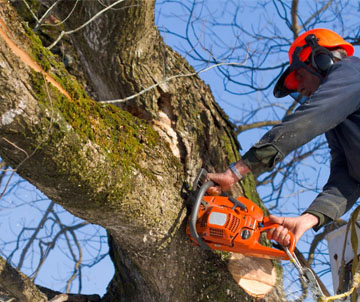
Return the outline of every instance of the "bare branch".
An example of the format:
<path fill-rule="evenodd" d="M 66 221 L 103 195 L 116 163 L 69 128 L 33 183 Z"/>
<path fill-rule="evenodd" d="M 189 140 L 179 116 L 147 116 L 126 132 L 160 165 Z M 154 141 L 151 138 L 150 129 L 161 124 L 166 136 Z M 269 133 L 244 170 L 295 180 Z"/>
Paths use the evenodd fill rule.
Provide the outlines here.
<path fill-rule="evenodd" d="M 67 283 L 66 289 L 66 293 L 69 293 L 71 284 L 76 277 L 77 273 L 78 275 L 78 270 L 79 270 L 82 263 L 82 249 L 80 244 L 79 243 L 73 230 L 68 231 L 70 232 L 74 240 L 79 253 L 79 256 L 77 260 L 75 254 L 72 250 L 72 245 L 68 238 L 67 239 L 68 246 L 70 251 L 71 251 L 72 256 L 75 263 L 74 270 L 72 275 L 69 279 Z"/>
<path fill-rule="evenodd" d="M 261 121 L 263 122 L 258 122 L 250 124 L 237 126 L 236 131 L 236 133 L 237 135 L 244 131 L 256 128 L 266 127 L 269 126 L 273 126 L 277 125 L 281 123 L 281 121 Z"/>
<path fill-rule="evenodd" d="M 66 300 L 64 301 L 71 302 L 100 302 L 101 300 L 100 296 L 98 295 L 89 295 L 71 294 L 66 294 L 68 300 Z M 63 294 L 57 291 L 52 290 L 41 286 L 38 286 L 39 289 L 44 293 L 45 293 L 48 298 L 48 299 L 53 299 Z M 48 302 L 53 301 L 51 300 Z"/>
<path fill-rule="evenodd" d="M 39 20 L 35 14 L 32 10 L 30 6 L 29 5 L 26 0 L 22 0 L 25 5 L 28 9 L 33 17 L 38 23 L 39 21 Z"/>
<path fill-rule="evenodd" d="M 296 101 L 293 101 L 293 102 L 289 107 L 287 111 L 285 113 L 284 117 L 292 113 L 298 104 Z"/>
<path fill-rule="evenodd" d="M 58 0 L 52 4 L 49 8 L 43 15 L 38 21 L 37 19 L 37 23 L 34 29 L 34 33 L 35 31 L 36 33 L 44 21 L 50 14 L 53 9 L 61 0 Z"/>
<path fill-rule="evenodd" d="M 20 270 L 24 262 L 25 257 L 30 247 L 33 243 L 38 234 L 43 227 L 45 223 L 48 218 L 48 216 L 52 210 L 55 204 L 54 202 L 51 202 L 49 206 L 45 212 L 42 219 L 40 221 L 38 225 L 32 235 L 28 241 L 21 254 L 20 259 L 16 268 Z"/>
<path fill-rule="evenodd" d="M 8 143 L 8 144 L 12 146 L 16 149 L 24 153 L 26 157 L 29 157 L 28 153 L 23 149 L 19 147 L 15 144 L 10 141 L 4 137 L 1 137 L 1 139 Z"/>
<path fill-rule="evenodd" d="M 301 28 L 301 29 L 306 28 L 309 23 L 315 18 L 319 16 L 322 12 L 326 11 L 330 6 L 333 0 L 329 0 L 322 8 L 317 11 L 311 16 L 306 20 Z"/>
<path fill-rule="evenodd" d="M 291 14 L 292 24 L 291 28 L 293 32 L 294 39 L 296 39 L 298 37 L 299 33 L 301 30 L 301 28 L 298 23 L 298 0 L 293 0 L 292 3 L 291 10 Z"/>
<path fill-rule="evenodd" d="M 68 297 L 69 298 L 67 294 L 61 294 L 54 297 L 54 298 L 49 301 L 50 302 L 64 302 L 68 301 Z"/>
<path fill-rule="evenodd" d="M 327 234 L 328 234 L 334 230 L 346 224 L 346 223 L 344 220 L 338 219 L 326 227 L 322 233 L 316 235 L 312 241 L 311 244 L 309 251 L 308 259 L 308 263 L 311 265 L 314 259 L 316 247 L 317 247 L 321 240 L 323 240 Z"/>
<path fill-rule="evenodd" d="M 2 183 L 2 181 L 3 181 L 6 174 L 6 172 L 10 171 L 11 172 L 14 170 L 10 169 L 8 170 L 8 166 L 3 160 L 0 164 L 0 187 Z"/>
<path fill-rule="evenodd" d="M 171 76 L 166 79 L 148 87 L 141 91 L 140 92 L 128 97 L 121 99 L 103 101 L 99 101 L 99 103 L 109 104 L 120 103 L 128 101 L 137 97 L 157 87 L 170 81 L 174 79 L 185 77 L 190 77 L 195 76 L 214 68 L 217 67 L 224 65 L 241 65 L 245 63 L 219 63 L 203 69 L 197 72 L 190 73 Z"/>

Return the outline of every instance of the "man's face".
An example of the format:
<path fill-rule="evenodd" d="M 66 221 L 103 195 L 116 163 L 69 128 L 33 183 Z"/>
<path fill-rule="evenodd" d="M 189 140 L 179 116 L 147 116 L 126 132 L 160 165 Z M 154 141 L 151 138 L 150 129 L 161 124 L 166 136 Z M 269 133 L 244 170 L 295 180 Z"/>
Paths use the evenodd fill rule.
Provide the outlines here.
<path fill-rule="evenodd" d="M 319 86 L 321 82 L 319 77 L 313 74 L 304 68 L 300 68 L 295 71 L 295 77 L 298 82 L 298 84 L 297 91 L 302 95 L 308 97 L 310 97 L 315 91 Z M 309 67 L 310 69 L 314 69 L 310 66 Z"/>

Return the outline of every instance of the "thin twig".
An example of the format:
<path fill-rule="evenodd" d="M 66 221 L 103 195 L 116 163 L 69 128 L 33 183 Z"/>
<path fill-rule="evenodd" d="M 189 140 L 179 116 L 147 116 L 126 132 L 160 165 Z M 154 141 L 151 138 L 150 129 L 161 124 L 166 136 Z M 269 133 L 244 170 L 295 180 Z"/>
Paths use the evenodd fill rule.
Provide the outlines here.
<path fill-rule="evenodd" d="M 62 31 L 56 40 L 48 47 L 46 48 L 49 49 L 49 50 L 55 46 L 62 38 L 65 35 L 71 34 L 76 32 L 87 26 L 87 25 L 93 21 L 106 11 L 113 7 L 114 6 L 126 0 L 119 0 L 115 2 L 107 7 L 96 14 L 86 22 L 79 27 L 73 30 L 67 31 Z"/>
<path fill-rule="evenodd" d="M 42 26 L 53 27 L 55 27 L 61 25 L 67 21 L 71 16 L 75 9 L 77 5 L 80 0 L 76 0 L 76 2 L 73 7 L 69 14 L 64 18 L 65 19 L 61 21 L 61 22 L 53 24 L 42 24 Z"/>
<path fill-rule="evenodd" d="M 4 137 L 1 137 L 2 141 L 3 140 L 15 148 L 19 150 L 25 154 L 27 158 L 28 157 L 29 157 L 28 153 L 23 149 L 19 147 L 15 144 L 10 141 Z"/>
<path fill-rule="evenodd" d="M 34 19 L 38 22 L 39 22 L 39 20 L 35 14 L 32 10 L 30 6 L 29 5 L 26 0 L 23 0 L 23 1 L 25 5 L 28 9 L 32 15 Z"/>
<path fill-rule="evenodd" d="M 53 201 L 52 201 L 48 207 L 39 223 L 34 232 L 28 241 L 21 254 L 20 259 L 17 266 L 17 269 L 20 270 L 22 266 L 25 259 L 26 254 L 30 247 L 33 243 L 37 236 L 37 235 L 43 227 L 45 223 L 48 218 L 48 216 L 52 210 L 55 204 Z"/>
<path fill-rule="evenodd" d="M 164 80 L 152 85 L 137 93 L 131 96 L 122 99 L 99 101 L 99 103 L 109 104 L 120 103 L 128 101 L 137 97 L 157 87 L 174 79 L 178 78 L 195 76 L 219 66 L 226 65 L 231 65 L 236 66 L 245 64 L 243 63 L 229 63 L 221 62 L 223 63 L 216 64 L 203 69 L 197 72 L 175 75 L 168 78 Z"/>
<path fill-rule="evenodd" d="M 76 256 L 72 249 L 71 243 L 65 232 L 65 235 L 67 239 L 69 249 L 75 262 L 75 264 L 74 271 L 72 275 L 69 279 L 67 283 L 66 289 L 66 293 L 69 293 L 71 284 L 76 277 L 76 274 L 77 276 L 79 270 L 82 263 L 82 249 L 75 234 L 73 230 L 69 230 L 75 242 L 77 248 L 79 252 L 79 257 L 80 258 L 76 259 Z"/>
<path fill-rule="evenodd" d="M 38 20 L 36 25 L 34 29 L 34 32 L 37 32 L 40 27 L 46 18 L 48 17 L 52 10 L 61 0 L 58 0 L 52 4 L 39 20 Z"/>
<path fill-rule="evenodd" d="M 306 27 L 313 19 L 317 17 L 328 8 L 329 8 L 332 2 L 332 0 L 329 0 L 327 4 L 325 4 L 322 8 L 317 11 L 305 21 L 305 22 L 301 28 L 306 28 Z"/>

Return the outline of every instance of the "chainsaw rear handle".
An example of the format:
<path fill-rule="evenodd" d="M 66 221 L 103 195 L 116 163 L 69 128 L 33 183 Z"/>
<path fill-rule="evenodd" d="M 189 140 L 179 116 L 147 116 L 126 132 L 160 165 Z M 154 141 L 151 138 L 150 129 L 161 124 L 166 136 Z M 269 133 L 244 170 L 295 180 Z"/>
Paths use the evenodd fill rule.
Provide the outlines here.
<path fill-rule="evenodd" d="M 198 192 L 193 205 L 191 214 L 190 219 L 189 228 L 191 236 L 195 239 L 198 244 L 204 249 L 211 250 L 211 249 L 200 237 L 197 232 L 196 227 L 196 223 L 199 209 L 200 209 L 201 202 L 203 197 L 204 197 L 205 192 L 211 187 L 215 186 L 215 183 L 212 181 L 208 181 L 201 186 Z"/>

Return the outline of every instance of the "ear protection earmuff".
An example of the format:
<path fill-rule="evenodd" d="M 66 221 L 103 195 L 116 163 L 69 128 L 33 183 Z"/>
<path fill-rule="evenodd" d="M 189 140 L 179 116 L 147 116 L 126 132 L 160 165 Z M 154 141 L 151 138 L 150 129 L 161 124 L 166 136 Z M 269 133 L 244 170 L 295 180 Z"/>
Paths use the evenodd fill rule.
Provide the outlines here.
<path fill-rule="evenodd" d="M 312 49 L 312 51 L 309 59 L 312 66 L 322 74 L 325 74 L 334 62 L 334 57 L 332 53 L 327 49 L 323 47 L 318 44 L 316 36 L 314 34 L 310 34 L 304 39 L 307 43 Z"/>

